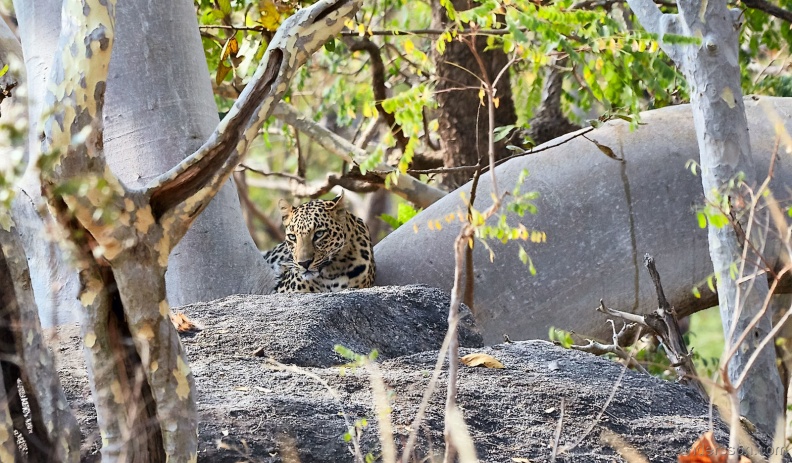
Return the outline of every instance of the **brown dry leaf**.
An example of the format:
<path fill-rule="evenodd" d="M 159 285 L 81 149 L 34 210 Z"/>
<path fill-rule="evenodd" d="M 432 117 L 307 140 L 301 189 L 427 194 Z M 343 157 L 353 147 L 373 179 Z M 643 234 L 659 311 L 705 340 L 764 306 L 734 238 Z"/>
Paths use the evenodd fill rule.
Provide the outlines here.
<path fill-rule="evenodd" d="M 239 51 L 239 45 L 237 39 L 233 35 L 225 43 L 221 52 L 221 61 L 227 58 L 232 57 L 236 57 Z"/>
<path fill-rule="evenodd" d="M 678 456 L 678 463 L 727 463 L 729 455 L 727 449 L 718 445 L 714 438 L 713 432 L 709 431 L 702 435 L 693 445 L 688 455 L 682 455 Z M 741 456 L 739 462 L 742 463 L 750 463 L 750 461 L 746 456 Z"/>
<path fill-rule="evenodd" d="M 227 65 L 222 61 L 218 63 L 218 66 L 216 76 L 216 85 L 220 85 L 231 70 L 231 67 Z"/>
<path fill-rule="evenodd" d="M 171 312 L 170 319 L 172 323 L 178 332 L 183 333 L 193 332 L 202 330 L 198 326 L 183 313 L 175 313 Z"/>
<path fill-rule="evenodd" d="M 487 354 L 481 353 L 472 353 L 474 354 L 469 354 L 461 358 L 462 363 L 470 367 L 483 366 L 483 367 L 501 369 L 505 368 L 503 364 L 495 358 Z"/>

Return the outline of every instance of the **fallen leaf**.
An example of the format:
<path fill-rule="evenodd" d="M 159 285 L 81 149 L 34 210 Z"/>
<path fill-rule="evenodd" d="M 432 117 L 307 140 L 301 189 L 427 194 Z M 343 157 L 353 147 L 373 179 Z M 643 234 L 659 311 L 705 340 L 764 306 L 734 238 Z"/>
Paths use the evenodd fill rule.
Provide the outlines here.
<path fill-rule="evenodd" d="M 201 331 L 202 328 L 198 326 L 183 313 L 171 313 L 170 318 L 171 322 L 179 333 L 187 333 Z"/>
<path fill-rule="evenodd" d="M 528 459 L 526 458 L 512 458 L 512 461 L 516 463 L 530 463 L 532 462 Z"/>
<path fill-rule="evenodd" d="M 472 353 L 474 354 L 469 354 L 461 358 L 462 363 L 466 365 L 471 367 L 482 366 L 488 368 L 492 368 L 501 369 L 505 368 L 503 364 L 499 361 L 493 357 L 487 354 L 481 353 Z"/>
<path fill-rule="evenodd" d="M 728 449 L 719 446 L 714 439 L 713 431 L 709 431 L 702 435 L 692 446 L 690 452 L 686 455 L 682 455 L 678 456 L 678 463 L 727 463 L 729 455 Z M 750 459 L 742 455 L 738 463 L 750 463 Z"/>
<path fill-rule="evenodd" d="M 249 387 L 239 386 L 240 387 L 235 387 L 234 390 L 239 391 L 245 392 L 250 391 L 250 389 Z"/>

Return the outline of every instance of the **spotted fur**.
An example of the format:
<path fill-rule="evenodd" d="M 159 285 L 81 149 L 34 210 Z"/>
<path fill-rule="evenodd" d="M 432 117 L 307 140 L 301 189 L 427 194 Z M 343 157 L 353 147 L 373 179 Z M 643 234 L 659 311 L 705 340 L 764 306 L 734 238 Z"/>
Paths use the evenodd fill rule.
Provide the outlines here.
<path fill-rule="evenodd" d="M 279 279 L 275 292 L 333 292 L 348 288 L 366 288 L 374 285 L 375 267 L 372 244 L 367 226 L 362 220 L 342 207 L 343 194 L 332 200 L 312 200 L 295 208 L 282 199 L 280 205 L 287 239 L 273 249 L 264 253 L 264 258 L 279 274 Z"/>

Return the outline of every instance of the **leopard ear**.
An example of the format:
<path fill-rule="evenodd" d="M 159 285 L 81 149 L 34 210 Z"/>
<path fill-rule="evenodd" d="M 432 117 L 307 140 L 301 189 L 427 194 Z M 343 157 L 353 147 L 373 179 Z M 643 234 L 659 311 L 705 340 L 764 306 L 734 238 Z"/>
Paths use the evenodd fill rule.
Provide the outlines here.
<path fill-rule="evenodd" d="M 284 199 L 280 199 L 278 203 L 281 213 L 282 219 L 284 226 L 288 226 L 291 220 L 294 207 Z"/>
<path fill-rule="evenodd" d="M 326 208 L 331 211 L 335 210 L 339 211 L 343 209 L 343 204 L 344 190 L 342 190 L 340 194 L 333 199 L 326 202 Z"/>

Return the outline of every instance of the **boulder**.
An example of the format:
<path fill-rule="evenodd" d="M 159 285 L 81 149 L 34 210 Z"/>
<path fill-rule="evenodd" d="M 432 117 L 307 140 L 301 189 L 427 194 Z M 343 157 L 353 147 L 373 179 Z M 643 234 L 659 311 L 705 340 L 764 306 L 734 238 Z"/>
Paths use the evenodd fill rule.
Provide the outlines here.
<path fill-rule="evenodd" d="M 513 340 L 546 339 L 550 326 L 608 340 L 611 332 L 604 315 L 593 311 L 602 297 L 609 307 L 644 313 L 657 309 L 653 285 L 641 262 L 645 252 L 655 257 L 667 298 L 683 315 L 718 304 L 716 296 L 703 283 L 712 272 L 706 229 L 700 228 L 694 211 L 704 203 L 701 178 L 685 167 L 689 161 L 699 162 L 698 147 L 689 105 L 680 105 L 642 113 L 640 127 L 617 119 L 585 134 L 588 139 L 571 134 L 538 146 L 535 154 L 514 158 L 495 169 L 500 193 L 511 191 L 524 168 L 530 174 L 520 191 L 539 193 L 537 215 L 508 215 L 510 225 L 546 232 L 546 243 L 488 240 L 491 250 L 477 243 L 474 252 L 475 293 L 473 307 L 485 344 L 501 342 L 505 333 Z M 378 285 L 426 284 L 449 291 L 453 283 L 454 262 L 453 244 L 460 227 L 458 223 L 445 223 L 444 218 L 465 212 L 470 182 L 429 207 L 382 240 L 375 248 Z M 792 161 L 784 154 L 785 142 L 776 147 L 780 129 L 792 134 L 792 98 L 754 97 L 744 99 L 758 181 L 762 183 L 769 171 L 770 159 L 775 159 L 771 189 L 777 198 L 787 198 L 792 184 Z M 489 173 L 480 178 L 475 206 L 482 211 L 491 205 L 492 185 Z M 538 272 L 533 276 L 518 257 L 520 244 L 526 249 Z M 594 142 L 610 148 L 624 163 L 606 156 Z M 697 299 L 691 288 L 699 285 L 701 297 Z M 441 229 L 433 225 L 441 221 Z"/>
<path fill-rule="evenodd" d="M 449 297 L 431 288 L 411 287 L 407 288 L 380 288 L 323 295 L 234 296 L 210 303 L 181 308 L 204 325 L 203 332 L 182 338 L 198 390 L 200 462 L 353 462 L 352 446 L 356 443 L 362 455 L 380 456 L 381 446 L 371 385 L 379 375 L 387 388 L 396 445 L 401 452 L 437 361 L 437 350 L 422 351 L 427 344 L 440 344 L 444 329 L 442 314 Z M 461 350 L 460 354 L 485 353 L 502 362 L 504 369 L 460 366 L 458 399 L 480 462 L 551 461 L 557 426 L 561 423 L 556 462 L 623 462 L 628 448 L 652 461 L 673 461 L 709 428 L 709 405 L 685 386 L 631 371 L 614 362 L 540 341 L 528 341 Z M 74 327 L 60 327 L 58 336 L 61 378 L 86 436 L 84 461 L 95 460 L 99 442 L 82 359 L 81 342 Z M 443 368 L 418 435 L 414 461 L 442 461 L 443 437 L 443 410 L 447 377 Z M 331 351 L 334 341 L 364 354 L 375 347 L 385 357 L 401 356 L 377 362 L 377 373 L 369 367 L 331 366 L 340 362 Z M 727 426 L 715 413 L 714 426 L 717 442 L 727 443 Z M 276 360 L 292 359 L 297 365 L 286 367 L 252 353 L 261 347 Z M 770 439 L 762 434 L 753 435 L 763 453 L 770 451 Z M 463 339 L 478 343 L 470 325 L 465 323 Z M 344 439 L 351 427 L 358 430 L 354 439 Z"/>

